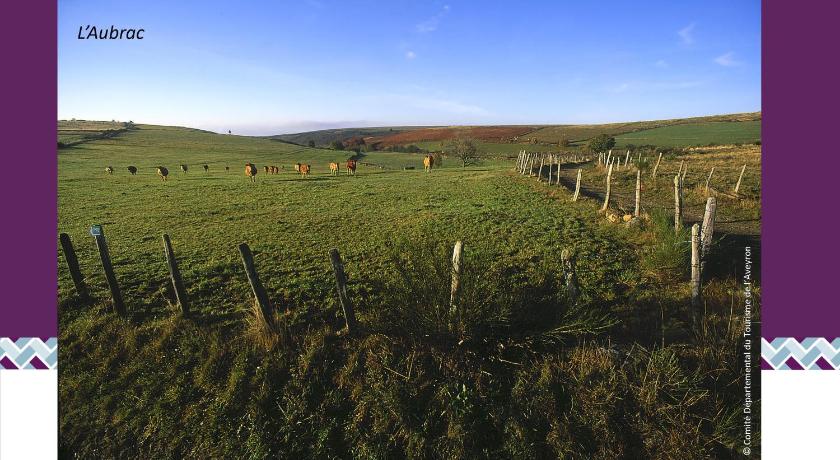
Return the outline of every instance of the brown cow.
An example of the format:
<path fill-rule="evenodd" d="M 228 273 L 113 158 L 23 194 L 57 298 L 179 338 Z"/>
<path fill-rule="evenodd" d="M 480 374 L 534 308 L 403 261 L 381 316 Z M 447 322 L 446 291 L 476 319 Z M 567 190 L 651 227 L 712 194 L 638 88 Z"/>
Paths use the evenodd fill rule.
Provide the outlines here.
<path fill-rule="evenodd" d="M 308 164 L 301 164 L 299 168 L 300 172 L 303 177 L 306 177 L 310 172 L 311 166 Z"/>
<path fill-rule="evenodd" d="M 431 172 L 432 169 L 434 165 L 434 157 L 430 155 L 426 155 L 428 156 L 425 156 L 423 161 L 424 165 L 424 172 Z"/>
<path fill-rule="evenodd" d="M 168 173 L 168 169 L 162 166 L 158 166 L 157 169 L 157 173 L 161 178 L 164 181 L 168 180 L 167 179 Z"/>
<path fill-rule="evenodd" d="M 356 160 L 350 159 L 351 160 L 347 160 L 346 165 L 347 174 L 350 175 L 355 175 L 356 167 L 357 165 Z"/>
<path fill-rule="evenodd" d="M 188 169 L 188 166 L 185 164 L 181 164 L 180 167 L 183 173 L 187 173 Z"/>
<path fill-rule="evenodd" d="M 134 166 L 128 166 L 127 168 L 131 175 L 136 175 L 137 172 L 137 168 Z"/>
<path fill-rule="evenodd" d="M 113 167 L 109 166 L 108 165 L 105 169 L 106 173 L 109 173 L 107 174 L 112 175 L 114 171 Z"/>
<path fill-rule="evenodd" d="M 209 171 L 209 165 L 205 164 L 204 163 L 203 168 L 205 171 L 205 173 L 208 173 Z"/>
<path fill-rule="evenodd" d="M 279 174 L 279 170 L 280 170 L 278 166 L 272 166 L 271 169 L 272 174 Z"/>
<path fill-rule="evenodd" d="M 246 163 L 245 170 L 245 174 L 250 178 L 252 182 L 256 182 L 256 176 L 258 171 L 255 165 L 251 163 Z"/>
<path fill-rule="evenodd" d="M 329 166 L 331 174 L 334 176 L 338 175 L 339 170 L 339 166 L 337 162 L 330 162 Z"/>

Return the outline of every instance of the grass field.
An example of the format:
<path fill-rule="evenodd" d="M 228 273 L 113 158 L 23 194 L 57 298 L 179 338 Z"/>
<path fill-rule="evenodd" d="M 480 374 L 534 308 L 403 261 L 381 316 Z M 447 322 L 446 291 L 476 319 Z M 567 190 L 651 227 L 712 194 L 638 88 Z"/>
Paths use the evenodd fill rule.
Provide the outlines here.
<path fill-rule="evenodd" d="M 360 160 L 384 167 L 360 166 L 355 177 L 328 175 L 327 162 L 345 160 L 347 152 L 306 148 L 266 139 L 214 134 L 189 129 L 140 125 L 136 131 L 59 150 L 59 231 L 71 235 L 94 300 L 77 298 L 59 249 L 60 387 L 60 440 L 62 455 L 79 457 L 416 458 L 512 457 L 517 458 L 726 458 L 736 455 L 740 436 L 739 412 L 742 393 L 738 332 L 740 292 L 734 272 L 728 272 L 733 255 L 722 251 L 704 290 L 706 304 L 697 324 L 692 324 L 688 301 L 686 233 L 675 234 L 666 211 L 654 211 L 640 228 L 610 224 L 597 211 L 597 199 L 570 202 L 568 191 L 515 174 L 512 162 L 498 157 L 464 169 L 448 158 L 443 168 L 424 174 L 420 155 L 374 151 Z M 288 333 L 286 341 L 267 341 L 250 320 L 253 300 L 236 246 L 245 241 L 251 246 L 258 271 Z M 89 226 L 102 223 L 129 314 L 121 319 L 107 312 L 108 298 Z M 363 333 L 354 337 L 335 336 L 343 322 L 327 253 L 333 247 L 340 249 Z M 174 308 L 160 234 L 170 234 L 195 314 L 183 319 Z M 449 260 L 454 241 L 464 240 L 466 264 L 462 300 L 456 320 L 449 317 Z M 565 288 L 560 253 L 565 248 L 575 252 L 580 295 L 575 300 Z M 760 165 L 757 154 L 733 150 L 713 159 L 735 168 L 746 154 Z M 290 166 L 297 161 L 313 164 L 313 177 L 301 179 Z M 260 169 L 255 184 L 242 174 L 248 160 Z M 286 166 L 280 175 L 263 175 L 262 165 Z M 154 175 L 157 164 L 170 168 L 165 184 Z M 760 181 L 745 187 L 757 201 Z M 128 164 L 140 168 L 137 177 L 127 174 Z M 191 166 L 187 175 L 177 170 L 181 162 Z M 694 152 L 698 166 L 708 153 Z"/>
<path fill-rule="evenodd" d="M 711 122 L 696 124 L 682 124 L 645 130 L 616 136 L 616 147 L 620 148 L 630 145 L 654 145 L 662 147 L 677 147 L 709 145 L 713 143 L 722 144 L 744 144 L 758 142 L 761 138 L 761 121 L 746 121 L 744 122 Z"/>

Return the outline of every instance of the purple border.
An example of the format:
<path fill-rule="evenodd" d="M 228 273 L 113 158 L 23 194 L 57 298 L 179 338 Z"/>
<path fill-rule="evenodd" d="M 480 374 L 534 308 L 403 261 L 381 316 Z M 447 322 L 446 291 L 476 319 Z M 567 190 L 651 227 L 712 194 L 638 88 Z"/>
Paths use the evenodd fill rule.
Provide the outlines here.
<path fill-rule="evenodd" d="M 0 185 L 5 221 L 0 227 L 0 240 L 4 245 L 2 252 L 3 268 L 0 287 L 0 336 L 57 337 L 57 194 L 56 121 L 57 80 L 57 2 L 31 1 L 4 2 L 0 38 L 4 67 L 0 75 L 3 91 L 0 121 L 4 134 L 0 146 L 6 171 Z"/>
<path fill-rule="evenodd" d="M 762 337 L 836 337 L 840 331 L 840 304 L 834 291 L 838 271 L 836 262 L 840 252 L 837 242 L 840 219 L 836 202 L 829 190 L 838 180 L 840 161 L 834 147 L 837 130 L 837 110 L 840 100 L 838 63 L 835 30 L 840 5 L 830 2 L 795 3 L 764 1 L 762 8 L 762 111 L 763 166 L 762 171 Z"/>

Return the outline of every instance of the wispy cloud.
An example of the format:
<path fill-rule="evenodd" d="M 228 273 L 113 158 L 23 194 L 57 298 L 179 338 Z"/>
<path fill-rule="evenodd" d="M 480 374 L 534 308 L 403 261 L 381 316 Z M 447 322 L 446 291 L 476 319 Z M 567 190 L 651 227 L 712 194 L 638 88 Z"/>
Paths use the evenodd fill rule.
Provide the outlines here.
<path fill-rule="evenodd" d="M 428 33 L 436 31 L 443 17 L 448 13 L 450 9 L 450 5 L 444 5 L 440 11 L 432 17 L 420 22 L 415 26 L 415 30 L 420 33 Z"/>
<path fill-rule="evenodd" d="M 726 67 L 730 67 L 739 66 L 741 63 L 734 58 L 734 52 L 730 52 L 732 51 L 726 53 L 715 58 L 714 61 L 716 64 Z"/>
<path fill-rule="evenodd" d="M 679 30 L 677 33 L 680 38 L 682 43 L 686 45 L 692 45 L 695 41 L 693 31 L 694 33 L 695 23 L 692 23 Z"/>
<path fill-rule="evenodd" d="M 405 52 L 405 58 L 408 60 L 412 60 L 416 58 L 416 54 L 414 51 L 410 50 L 409 50 Z"/>
<path fill-rule="evenodd" d="M 654 65 L 659 68 L 668 68 L 669 66 L 669 65 L 665 60 L 659 59 L 661 60 L 656 61 Z"/>

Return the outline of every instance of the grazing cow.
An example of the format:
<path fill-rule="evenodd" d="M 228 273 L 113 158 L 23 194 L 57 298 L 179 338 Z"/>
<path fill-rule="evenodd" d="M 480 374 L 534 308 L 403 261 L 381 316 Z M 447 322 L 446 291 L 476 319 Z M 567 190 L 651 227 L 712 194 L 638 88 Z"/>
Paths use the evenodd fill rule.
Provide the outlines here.
<path fill-rule="evenodd" d="M 296 163 L 294 166 L 296 172 L 300 172 L 301 163 Z"/>
<path fill-rule="evenodd" d="M 310 172 L 311 166 L 308 164 L 301 164 L 299 168 L 300 174 L 304 177 L 306 177 Z"/>
<path fill-rule="evenodd" d="M 225 166 L 225 171 L 228 172 L 229 172 L 229 166 Z"/>
<path fill-rule="evenodd" d="M 338 175 L 339 167 L 338 163 L 334 162 L 331 162 L 329 165 L 331 174 L 334 176 Z"/>
<path fill-rule="evenodd" d="M 181 164 L 180 167 L 183 173 L 187 173 L 188 169 L 188 166 L 185 164 Z"/>
<path fill-rule="evenodd" d="M 209 172 L 209 167 L 206 163 L 205 165 L 204 163 L 203 168 L 205 171 L 205 173 Z"/>
<path fill-rule="evenodd" d="M 254 182 L 256 181 L 256 176 L 258 171 L 255 165 L 251 163 L 246 163 L 245 170 L 245 172 L 246 176 L 250 177 L 251 181 Z"/>
<path fill-rule="evenodd" d="M 277 166 L 272 166 L 272 174 L 279 174 L 280 168 Z"/>
<path fill-rule="evenodd" d="M 164 181 L 168 180 L 167 179 L 168 173 L 168 169 L 162 166 L 158 166 L 157 169 L 157 173 L 161 178 Z"/>
<path fill-rule="evenodd" d="M 355 175 L 356 168 L 357 162 L 356 164 L 356 160 L 350 159 L 351 160 L 347 160 L 346 165 L 347 174 L 350 175 Z"/>
<path fill-rule="evenodd" d="M 434 165 L 434 157 L 430 155 L 426 155 L 428 156 L 425 156 L 423 161 L 424 165 L 424 172 L 430 172 Z"/>
<path fill-rule="evenodd" d="M 136 175 L 137 172 L 137 168 L 134 166 L 128 166 L 127 168 L 131 175 Z"/>
<path fill-rule="evenodd" d="M 264 165 L 264 171 L 267 175 L 270 171 L 270 166 L 266 165 L 265 167 Z"/>
<path fill-rule="evenodd" d="M 107 174 L 112 175 L 114 171 L 113 167 L 109 166 L 108 165 L 105 169 L 106 173 L 109 173 Z"/>

